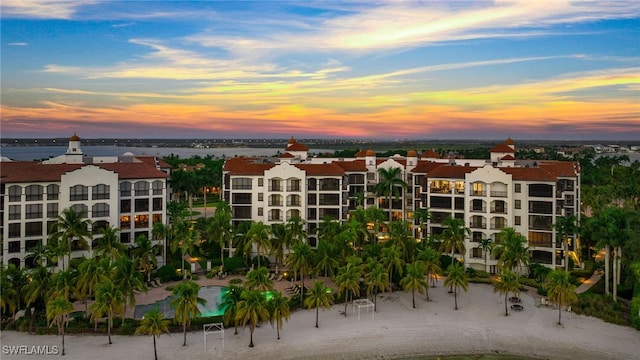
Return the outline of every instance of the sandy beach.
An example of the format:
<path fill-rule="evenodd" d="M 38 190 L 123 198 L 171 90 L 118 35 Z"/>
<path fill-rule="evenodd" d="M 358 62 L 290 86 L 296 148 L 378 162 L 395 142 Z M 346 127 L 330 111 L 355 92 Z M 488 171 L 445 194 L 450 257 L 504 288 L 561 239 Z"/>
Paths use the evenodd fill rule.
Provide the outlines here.
<path fill-rule="evenodd" d="M 208 335 L 206 351 L 202 331 L 188 333 L 186 348 L 182 346 L 182 333 L 164 335 L 158 339 L 159 359 L 398 359 L 425 356 L 473 354 L 507 354 L 549 359 L 640 359 L 640 332 L 631 328 L 609 324 L 599 319 L 563 312 L 563 326 L 557 325 L 558 309 L 539 306 L 536 298 L 526 293 L 520 294 L 524 311 L 504 315 L 503 297 L 493 291 L 493 287 L 485 284 L 469 284 L 469 291 L 458 295 L 459 310 L 454 310 L 454 299 L 441 284 L 430 290 L 431 302 L 423 295 L 416 295 L 416 309 L 412 309 L 411 294 L 399 291 L 381 294 L 378 299 L 378 310 L 373 317 L 363 309 L 359 321 L 357 314 L 342 315 L 344 305 L 335 305 L 331 309 L 320 312 L 319 328 L 315 328 L 315 310 L 301 310 L 294 312 L 281 331 L 281 340 L 276 340 L 276 330 L 268 323 L 261 325 L 254 333 L 255 348 L 249 348 L 249 328 L 239 328 L 239 335 L 233 335 L 233 328 L 225 330 L 224 342 L 215 334 Z M 66 336 L 66 359 L 153 359 L 153 338 L 146 336 L 113 336 L 113 345 L 108 345 L 106 335 Z M 5 353 L 5 346 L 16 345 L 61 346 L 60 336 L 34 336 L 5 330 L 0 337 L 3 348 L 2 359 L 31 359 L 51 356 L 9 355 Z"/>

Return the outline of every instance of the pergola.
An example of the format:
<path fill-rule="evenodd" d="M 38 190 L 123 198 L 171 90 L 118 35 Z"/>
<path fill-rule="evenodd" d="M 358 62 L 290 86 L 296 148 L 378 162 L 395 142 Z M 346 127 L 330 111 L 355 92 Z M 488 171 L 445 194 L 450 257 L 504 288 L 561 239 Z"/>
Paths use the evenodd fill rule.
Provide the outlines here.
<path fill-rule="evenodd" d="M 222 341 L 222 346 L 224 349 L 224 327 L 223 323 L 212 323 L 208 324 L 204 324 L 203 326 L 204 335 L 204 344 L 205 352 L 207 349 L 207 335 L 213 333 L 219 333 L 220 335 L 219 339 L 223 340 Z"/>
<path fill-rule="evenodd" d="M 373 308 L 374 310 L 374 304 L 371 300 L 367 299 L 355 299 L 357 300 L 353 300 L 352 306 L 357 308 L 358 314 L 358 320 L 360 320 L 361 307 L 362 308 L 366 308 L 368 314 L 370 308 L 371 308 L 372 320 L 374 317 L 374 313 Z"/>

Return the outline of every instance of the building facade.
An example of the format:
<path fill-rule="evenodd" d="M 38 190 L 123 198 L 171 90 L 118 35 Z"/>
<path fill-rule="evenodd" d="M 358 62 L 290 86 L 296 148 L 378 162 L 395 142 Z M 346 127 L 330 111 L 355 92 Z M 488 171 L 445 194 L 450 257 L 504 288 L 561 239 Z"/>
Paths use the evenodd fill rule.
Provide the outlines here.
<path fill-rule="evenodd" d="M 532 261 L 551 267 L 563 266 L 564 256 L 562 239 L 557 236 L 554 226 L 558 217 L 580 214 L 579 184 L 580 176 L 578 164 L 572 162 L 516 160 L 515 145 L 511 139 L 493 148 L 489 159 L 466 159 L 444 158 L 432 151 L 426 151 L 420 155 L 414 150 L 408 151 L 406 156 L 377 157 L 372 149 L 361 151 L 352 158 L 326 158 L 310 157 L 306 146 L 291 138 L 281 156 L 277 158 L 255 157 L 239 157 L 227 159 L 223 169 L 223 197 L 232 207 L 234 225 L 244 221 L 260 221 L 266 224 L 282 223 L 297 215 L 306 222 L 310 246 L 317 246 L 317 229 L 324 218 L 347 221 L 350 211 L 361 205 L 365 208 L 375 206 L 385 211 L 393 220 L 408 220 L 412 222 L 415 237 L 422 240 L 440 234 L 444 229 L 442 222 L 448 217 L 461 218 L 472 233 L 465 241 L 466 253 L 458 255 L 468 267 L 485 270 L 485 258 L 479 242 L 484 239 L 498 240 L 501 229 L 512 227 L 527 238 Z M 409 187 L 400 189 L 400 196 L 389 199 L 374 192 L 375 185 L 381 181 L 379 171 L 383 169 L 400 168 L 399 175 Z M 414 209 L 428 209 L 432 217 L 424 224 L 417 224 L 413 219 Z M 488 253 L 486 271 L 496 272 L 497 259 Z M 574 251 L 577 244 L 575 234 L 569 234 L 569 250 Z"/>
<path fill-rule="evenodd" d="M 40 245 L 46 245 L 56 216 L 64 209 L 71 208 L 78 212 L 83 212 L 92 224 L 90 231 L 93 237 L 88 250 L 73 246 L 71 257 L 92 256 L 92 248 L 100 234 L 100 230 L 108 225 L 120 229 L 120 242 L 129 246 L 133 245 L 137 236 L 144 235 L 151 239 L 153 223 L 167 223 L 166 205 L 170 191 L 167 186 L 169 165 L 152 156 L 135 156 L 129 153 L 115 157 L 93 157 L 84 155 L 81 149 L 81 140 L 75 135 L 70 138 L 67 153 L 41 162 L 31 161 L 11 161 L 5 158 L 0 164 L 1 228 L 3 241 L 2 260 L 4 264 L 13 264 L 19 267 L 32 267 L 36 265 L 29 253 Z M 159 263 L 163 263 L 162 257 L 158 257 Z M 164 245 L 162 241 L 155 242 Z"/>

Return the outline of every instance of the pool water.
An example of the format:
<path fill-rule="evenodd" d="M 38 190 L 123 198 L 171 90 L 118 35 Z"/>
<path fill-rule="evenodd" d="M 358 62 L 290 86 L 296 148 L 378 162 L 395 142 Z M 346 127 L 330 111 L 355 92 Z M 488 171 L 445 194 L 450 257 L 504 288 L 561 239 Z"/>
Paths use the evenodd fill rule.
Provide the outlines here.
<path fill-rule="evenodd" d="M 209 286 L 205 287 L 201 287 L 199 293 L 199 297 L 206 300 L 206 305 L 198 305 L 202 317 L 208 317 L 212 316 L 223 315 L 225 309 L 221 305 L 223 302 L 223 296 L 228 291 L 226 287 L 218 286 Z M 175 298 L 175 294 L 151 304 L 139 305 L 135 305 L 134 316 L 135 319 L 141 319 L 145 313 L 157 307 L 159 312 L 163 313 L 165 319 L 173 318 L 175 313 L 174 309 L 170 305 L 171 301 Z"/>

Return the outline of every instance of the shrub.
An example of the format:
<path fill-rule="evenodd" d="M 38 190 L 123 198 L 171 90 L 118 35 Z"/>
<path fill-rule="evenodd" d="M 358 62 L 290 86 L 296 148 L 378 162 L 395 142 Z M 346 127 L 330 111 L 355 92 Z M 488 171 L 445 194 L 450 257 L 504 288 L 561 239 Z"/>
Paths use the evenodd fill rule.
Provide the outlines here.
<path fill-rule="evenodd" d="M 629 321 L 625 319 L 624 314 L 629 309 L 624 309 L 622 305 L 613 301 L 610 296 L 606 296 L 589 292 L 578 295 L 578 301 L 571 307 L 576 313 L 596 317 L 608 322 L 620 325 L 629 325 Z"/>
<path fill-rule="evenodd" d="M 224 261 L 224 267 L 226 271 L 230 272 L 234 272 L 246 266 L 244 260 L 244 258 L 240 257 L 233 257 L 231 258 L 225 258 Z"/>
<path fill-rule="evenodd" d="M 195 281 L 199 280 L 199 275 L 195 274 L 192 274 L 191 276 L 191 280 Z"/>
<path fill-rule="evenodd" d="M 155 276 L 157 276 L 163 282 L 168 282 L 172 280 L 176 280 L 176 277 L 178 277 L 178 281 L 180 277 L 181 276 L 177 275 L 176 268 L 171 265 L 167 264 L 157 269 Z"/>
<path fill-rule="evenodd" d="M 209 271 L 206 275 L 206 278 L 209 279 L 211 279 L 217 275 L 212 271 L 210 273 Z"/>
<path fill-rule="evenodd" d="M 260 266 L 269 268 L 270 266 L 270 261 L 267 256 L 261 255 L 260 256 Z M 258 255 L 251 260 L 251 262 L 254 268 L 258 268 Z"/>
<path fill-rule="evenodd" d="M 117 334 L 120 335 L 132 335 L 134 334 L 136 329 L 140 324 L 139 320 L 129 319 L 127 318 L 122 326 L 118 329 Z"/>

